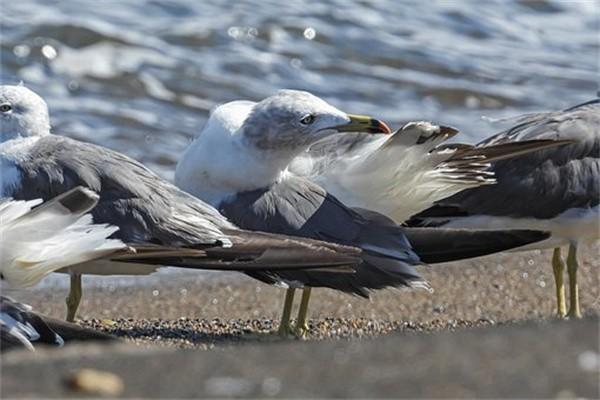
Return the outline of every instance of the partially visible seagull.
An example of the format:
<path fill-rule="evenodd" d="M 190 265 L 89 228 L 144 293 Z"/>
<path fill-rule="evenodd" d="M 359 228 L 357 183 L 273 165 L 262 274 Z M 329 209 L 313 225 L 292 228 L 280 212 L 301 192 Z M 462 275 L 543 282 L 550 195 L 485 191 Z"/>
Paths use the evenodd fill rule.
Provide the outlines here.
<path fill-rule="evenodd" d="M 87 188 L 77 187 L 43 204 L 41 199 L 28 201 L 18 201 L 7 199 L 0 199 L 0 280 L 13 288 L 32 287 L 50 273 L 68 266 L 82 263 L 109 256 L 121 251 L 127 254 L 128 248 L 121 240 L 106 239 L 119 229 L 113 226 L 93 225 L 91 215 L 86 213 L 95 206 L 99 196 Z"/>
<path fill-rule="evenodd" d="M 77 187 L 41 205 L 42 200 L 18 201 L 7 199 L 0 199 L 0 279 L 4 288 L 21 288 L 33 286 L 50 273 L 67 266 L 113 255 L 119 252 L 129 253 L 128 247 L 120 240 L 106 239 L 119 228 L 103 225 L 94 225 L 88 211 L 95 206 L 98 200 L 98 195 L 88 189 Z M 34 350 L 32 342 L 36 342 L 62 346 L 63 340 L 41 317 L 31 311 L 31 307 L 4 296 L 0 296 L 0 339 L 2 343 L 2 349 L 17 344 L 25 347 L 30 350 Z"/>
<path fill-rule="evenodd" d="M 600 238 L 600 98 L 562 111 L 530 114 L 517 118 L 516 125 L 479 143 L 477 148 L 499 145 L 520 143 L 528 140 L 567 140 L 573 143 L 561 147 L 536 152 L 508 160 L 494 162 L 491 169 L 497 180 L 496 185 L 470 189 L 438 202 L 435 206 L 415 216 L 412 222 L 420 225 L 485 229 L 538 229 L 551 232 L 551 238 L 525 247 L 521 250 L 554 248 L 552 261 L 557 294 L 557 312 L 560 317 L 568 316 L 577 318 L 581 316 L 577 280 L 577 247 L 583 240 L 594 240 Z M 564 267 L 560 246 L 569 245 L 567 259 L 570 293 L 570 307 L 567 314 L 563 281 Z"/>
<path fill-rule="evenodd" d="M 69 268 L 71 275 L 71 289 L 67 300 L 69 321 L 73 319 L 81 297 L 81 273 L 108 274 L 149 274 L 161 265 L 200 269 L 255 271 L 268 274 L 270 270 L 350 266 L 357 262 L 359 250 L 326 242 L 241 230 L 210 206 L 160 178 L 138 162 L 122 154 L 103 147 L 51 134 L 47 105 L 38 95 L 23 86 L 0 86 L 0 197 L 11 197 L 17 200 L 50 199 L 77 186 L 84 186 L 99 194 L 98 205 L 91 212 L 94 223 L 107 224 L 120 228 L 111 237 L 136 246 L 136 251 L 145 250 L 136 263 L 130 263 L 132 256 L 127 256 L 127 263 L 117 262 L 112 258 L 103 262 L 84 263 Z M 164 254 L 163 247 L 176 249 Z"/>
<path fill-rule="evenodd" d="M 290 170 L 298 175 L 306 177 L 318 184 L 349 206 L 374 210 L 387 216 L 398 223 L 403 223 L 413 215 L 430 207 L 436 202 L 469 188 L 492 185 L 496 182 L 493 172 L 489 170 L 490 163 L 496 160 L 513 157 L 529 152 L 533 149 L 557 146 L 551 141 L 530 140 L 526 143 L 506 143 L 477 147 L 462 143 L 443 143 L 460 133 L 454 128 L 421 121 L 408 123 L 390 135 L 384 136 L 358 133 L 331 136 L 316 143 L 305 152 L 299 154 L 290 165 Z"/>
<path fill-rule="evenodd" d="M 311 287 L 327 287 L 366 297 L 373 290 L 387 287 L 422 286 L 427 285 L 414 268 L 422 263 L 408 241 L 403 228 L 374 211 L 351 209 L 310 179 L 290 172 L 290 165 L 313 144 L 343 132 L 392 133 L 387 125 L 370 117 L 346 114 L 308 92 L 283 90 L 259 102 L 235 101 L 218 107 L 212 113 L 204 129 L 185 152 L 177 165 L 175 179 L 178 186 L 210 203 L 241 227 L 326 240 L 361 248 L 363 261 L 356 269 L 356 274 L 335 275 L 314 271 L 294 271 L 272 274 L 252 273 L 253 277 L 269 283 L 280 283 L 288 287 L 280 331 L 284 335 L 291 331 L 288 322 L 295 288 L 304 288 L 296 329 L 301 337 L 307 332 L 306 317 Z"/>
<path fill-rule="evenodd" d="M 31 306 L 16 301 L 6 296 L 0 296 L 0 348 L 3 352 L 7 347 L 22 346 L 32 351 L 36 350 L 32 342 L 58 346 L 62 346 L 64 342 L 60 335 L 50 328 L 46 322 L 40 317 L 31 311 Z"/>

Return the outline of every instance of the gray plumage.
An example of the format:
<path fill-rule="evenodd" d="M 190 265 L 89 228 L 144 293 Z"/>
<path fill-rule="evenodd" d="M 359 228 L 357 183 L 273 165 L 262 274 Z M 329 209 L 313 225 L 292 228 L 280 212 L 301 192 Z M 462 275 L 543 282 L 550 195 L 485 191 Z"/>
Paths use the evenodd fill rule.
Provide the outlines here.
<path fill-rule="evenodd" d="M 28 200 L 38 198 L 49 199 L 76 186 L 84 186 L 97 192 L 100 197 L 97 206 L 92 211 L 94 222 L 111 224 L 121 228 L 112 236 L 131 244 L 152 244 L 164 246 L 190 246 L 204 250 L 204 255 L 222 262 L 198 259 L 202 254 L 185 254 L 185 260 L 171 256 L 162 260 L 183 267 L 225 269 L 287 268 L 351 264 L 357 251 L 325 243 L 313 243 L 261 233 L 251 233 L 240 230 L 228 221 L 213 208 L 158 177 L 140 163 L 124 155 L 102 147 L 54 135 L 49 135 L 38 139 L 26 152 L 18 157 L 2 157 L 2 168 L 16 170 L 20 178 L 19 184 L 4 188 L 5 194 L 19 200 Z M 157 263 L 162 259 L 148 258 L 137 262 L 150 261 Z"/>
<path fill-rule="evenodd" d="M 552 265 L 557 299 L 557 316 L 576 318 L 582 317 L 579 300 L 577 248 L 581 240 L 598 239 L 598 227 L 600 192 L 600 98 L 592 101 L 561 111 L 526 115 L 518 118 L 515 126 L 482 142 L 478 146 L 517 143 L 530 139 L 554 139 L 569 140 L 573 142 L 555 149 L 547 149 L 509 160 L 495 162 L 492 166 L 497 181 L 497 185 L 471 189 L 455 195 L 412 217 L 411 224 L 458 227 L 465 226 L 487 229 L 504 227 L 545 229 L 551 232 L 551 237 L 543 242 L 521 248 L 526 249 L 553 247 Z M 565 264 L 562 259 L 561 247 L 568 244 L 566 264 L 569 281 L 569 312 L 566 307 L 564 277 Z"/>
<path fill-rule="evenodd" d="M 196 244 L 216 244 L 221 240 L 227 240 L 222 230 L 235 230 L 234 226 L 209 206 L 158 177 L 143 165 L 124 155 L 106 148 L 60 136 L 50 135 L 39 139 L 15 165 L 21 176 L 20 188 L 10 194 L 16 201 L 37 198 L 50 199 L 76 186 L 84 186 L 98 193 L 100 197 L 97 206 L 91 211 L 95 221 L 112 224 L 119 227 L 116 237 L 126 242 L 146 242 L 171 245 Z"/>
<path fill-rule="evenodd" d="M 478 147 L 530 140 L 548 139 L 555 140 L 572 140 L 573 143 L 552 149 L 543 150 L 507 160 L 494 162 L 490 170 L 496 175 L 497 184 L 466 190 L 440 202 L 435 206 L 417 215 L 416 220 L 427 218 L 435 218 L 443 223 L 445 217 L 459 217 L 473 215 L 507 216 L 517 218 L 551 219 L 571 208 L 589 208 L 597 206 L 600 200 L 600 100 L 594 100 L 563 111 L 525 115 L 517 120 L 517 125 L 479 143 Z"/>
<path fill-rule="evenodd" d="M 135 256 L 136 262 L 144 263 L 143 256 L 148 254 L 156 264 L 163 258 L 181 267 L 223 269 L 309 268 L 355 264 L 358 250 L 322 242 L 279 236 L 267 233 L 243 231 L 229 222 L 212 207 L 161 179 L 138 162 L 124 155 L 105 148 L 50 134 L 48 107 L 40 96 L 23 86 L 2 85 L 0 92 L 0 196 L 26 200 L 41 198 L 47 200 L 80 185 L 98 193 L 100 198 L 92 213 L 94 222 L 114 225 L 120 229 L 114 236 L 139 250 Z M 126 266 L 111 262 L 112 269 L 103 264 L 98 271 L 86 264 L 81 271 L 72 272 L 116 274 L 134 272 Z M 134 270 L 144 273 L 151 273 L 156 268 L 145 265 Z M 182 257 L 175 256 L 179 250 Z"/>
<path fill-rule="evenodd" d="M 413 267 L 421 263 L 407 240 L 402 227 L 384 222 L 385 217 L 373 211 L 368 215 L 359 213 L 344 205 L 317 183 L 289 172 L 290 163 L 310 146 L 317 147 L 316 154 L 326 158 L 329 152 L 335 152 L 339 143 L 344 154 L 350 153 L 357 147 L 366 146 L 370 140 L 359 134 L 347 133 L 365 129 L 369 133 L 371 125 L 356 123 L 374 119 L 347 115 L 306 92 L 283 91 L 258 103 L 234 102 L 218 107 L 212 114 L 205 128 L 183 156 L 178 165 L 176 175 L 177 184 L 194 194 L 209 201 L 236 224 L 246 229 L 253 229 L 332 241 L 337 243 L 359 247 L 363 250 L 362 263 L 355 274 L 336 278 L 314 271 L 277 274 L 251 274 L 255 277 L 271 283 L 279 281 L 296 282 L 309 286 L 324 286 L 366 296 L 370 289 L 408 285 L 421 279 Z M 457 132 L 450 127 L 437 127 L 424 123 L 412 128 L 407 127 L 397 138 L 421 143 L 441 136 L 447 138 Z M 479 178 L 481 154 L 474 154 L 471 146 L 462 146 L 453 154 L 452 163 L 473 165 L 474 180 Z M 491 159 L 498 159 L 522 150 L 511 145 L 489 150 Z M 473 256 L 474 250 L 464 246 L 459 249 L 446 249 L 445 257 Z M 528 243 L 546 236 L 538 234 L 526 240 L 522 237 L 512 243 Z M 315 167 L 328 169 L 327 160 Z M 443 233 L 431 231 L 431 236 L 439 237 Z M 344 139 L 339 132 L 349 135 L 349 139 Z M 323 145 L 323 140 L 337 145 Z M 386 126 L 378 121 L 374 126 Z M 436 261 L 442 257 L 436 252 Z M 306 117 L 310 117 L 308 122 L 302 123 Z"/>
<path fill-rule="evenodd" d="M 297 271 L 270 273 L 252 273 L 248 275 L 272 284 L 281 280 L 289 282 L 299 282 L 307 286 L 333 288 L 365 297 L 369 297 L 369 290 L 387 287 L 408 286 L 412 282 L 423 280 L 411 265 L 420 264 L 418 256 L 414 253 L 400 227 L 383 225 L 371 218 L 365 218 L 351 209 L 345 206 L 318 186 L 303 178 L 291 176 L 266 188 L 238 194 L 221 202 L 218 209 L 237 225 L 246 229 L 258 230 L 330 241 L 363 249 L 362 263 L 354 267 L 357 273 L 344 275 L 313 271 Z"/>

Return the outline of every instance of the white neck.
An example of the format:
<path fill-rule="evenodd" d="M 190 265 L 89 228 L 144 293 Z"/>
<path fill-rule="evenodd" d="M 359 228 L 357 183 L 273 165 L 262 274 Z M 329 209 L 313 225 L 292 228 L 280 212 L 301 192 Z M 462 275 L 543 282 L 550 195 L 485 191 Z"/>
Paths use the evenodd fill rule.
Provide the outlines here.
<path fill-rule="evenodd" d="M 30 137 L 19 137 L 9 140 L 0 143 L 0 197 L 12 197 L 14 191 L 19 189 L 21 184 L 21 172 L 17 166 L 28 156 L 30 150 L 42 136 L 32 136 Z"/>
<path fill-rule="evenodd" d="M 46 129 L 38 131 L 25 130 L 12 130 L 4 132 L 0 132 L 0 143 L 16 140 L 27 139 L 35 138 L 34 141 L 42 137 L 50 135 L 49 129 Z"/>
<path fill-rule="evenodd" d="M 0 118 L 0 142 L 3 142 L 14 139 L 46 136 L 50 134 L 50 124 L 47 109 L 45 103 L 38 106 L 24 114 L 18 114 L 12 115 L 8 118 Z"/>
<path fill-rule="evenodd" d="M 246 142 L 240 128 L 253 103 L 247 102 L 233 102 L 220 107 L 214 112 L 204 129 L 184 153 L 177 166 L 175 174 L 175 181 L 177 186 L 216 207 L 224 199 L 239 192 L 249 191 L 269 186 L 283 178 L 288 166 L 295 155 L 285 151 L 281 152 L 265 151 L 255 147 Z"/>

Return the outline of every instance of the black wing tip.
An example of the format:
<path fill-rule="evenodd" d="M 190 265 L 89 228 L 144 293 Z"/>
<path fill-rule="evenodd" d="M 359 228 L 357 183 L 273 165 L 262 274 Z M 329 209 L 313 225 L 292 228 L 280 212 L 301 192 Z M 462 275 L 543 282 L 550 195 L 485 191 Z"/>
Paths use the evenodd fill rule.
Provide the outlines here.
<path fill-rule="evenodd" d="M 419 228 L 407 228 L 406 232 L 415 251 L 423 261 L 431 264 L 469 259 L 515 249 L 545 240 L 551 236 L 550 232 L 536 230 L 518 229 L 495 230 L 433 227 L 421 227 Z"/>
<path fill-rule="evenodd" d="M 515 230 L 510 230 L 504 231 L 508 234 L 519 236 L 523 242 L 523 245 L 529 244 L 544 240 L 549 238 L 553 235 L 548 231 L 537 230 L 519 229 L 513 229 Z"/>
<path fill-rule="evenodd" d="M 411 130 L 415 130 L 418 134 L 416 142 L 417 145 L 425 143 L 436 139 L 442 137 L 446 140 L 455 136 L 461 132 L 458 129 L 447 125 L 439 125 L 426 121 L 410 121 L 395 132 L 394 135 L 399 134 Z"/>
<path fill-rule="evenodd" d="M 87 188 L 80 186 L 78 186 L 66 192 L 55 198 L 55 200 L 74 214 L 82 214 L 90 210 L 97 204 L 99 197 L 97 193 Z"/>
<path fill-rule="evenodd" d="M 598 91 L 596 95 L 599 97 L 576 105 L 565 109 L 564 108 L 563 112 L 570 112 L 582 107 L 595 104 L 600 104 L 600 91 Z"/>

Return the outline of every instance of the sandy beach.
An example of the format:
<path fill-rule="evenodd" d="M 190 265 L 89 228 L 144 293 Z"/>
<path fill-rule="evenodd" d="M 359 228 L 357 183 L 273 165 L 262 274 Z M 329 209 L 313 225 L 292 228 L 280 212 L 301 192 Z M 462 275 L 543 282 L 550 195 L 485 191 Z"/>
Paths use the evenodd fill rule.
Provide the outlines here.
<path fill-rule="evenodd" d="M 581 248 L 579 280 L 583 321 L 559 321 L 554 316 L 555 301 L 549 251 L 492 255 L 479 259 L 421 268 L 434 290 L 387 290 L 376 292 L 369 301 L 326 289 L 314 289 L 310 312 L 310 338 L 306 341 L 276 339 L 270 333 L 277 328 L 284 290 L 262 284 L 237 274 L 226 274 L 208 279 L 191 274 L 173 275 L 145 285 L 85 288 L 78 324 L 120 337 L 115 344 L 70 344 L 62 349 L 44 349 L 33 355 L 23 351 L 10 351 L 3 355 L 3 395 L 34 397 L 77 395 L 60 383 L 67 372 L 84 366 L 113 371 L 126 381 L 124 395 L 150 397 L 270 397 L 269 383 L 278 382 L 274 396 L 283 397 L 407 397 L 504 396 L 515 397 L 598 397 L 597 374 L 600 305 L 597 244 Z M 39 291 L 12 293 L 14 297 L 27 302 L 41 313 L 58 318 L 63 318 L 65 289 L 46 288 Z M 163 373 L 164 365 L 172 365 L 173 381 L 182 384 L 170 392 L 139 384 L 139 380 Z M 42 373 L 49 376 L 25 390 L 19 381 Z M 321 375 L 325 362 L 335 362 L 336 353 L 350 365 L 326 369 L 328 375 Z M 293 379 L 296 367 L 306 379 L 302 385 Z M 386 384 L 378 385 L 369 374 L 374 374 Z M 181 387 L 189 379 L 201 384 Z M 275 374 L 274 382 L 264 380 L 269 374 Z"/>
<path fill-rule="evenodd" d="M 112 394 L 124 397 L 151 398 L 430 398 L 484 397 L 501 398 L 598 398 L 598 318 L 588 318 L 581 321 L 532 322 L 421 335 L 394 333 L 376 340 L 256 343 L 222 347 L 209 351 L 162 348 L 138 348 L 128 345 L 73 345 L 60 351 L 40 349 L 37 354 L 12 351 L 3 358 L 2 373 L 2 397 L 49 398 L 82 397 L 95 394 L 73 389 L 68 383 L 70 377 L 86 368 L 109 373 L 119 382 L 119 390 Z"/>
<path fill-rule="evenodd" d="M 373 292 L 372 298 L 368 300 L 327 289 L 315 289 L 311 298 L 310 313 L 311 322 L 316 326 L 331 319 L 339 319 L 413 326 L 424 326 L 426 330 L 436 330 L 459 325 L 488 324 L 528 320 L 553 319 L 555 312 L 555 292 L 550 262 L 551 250 L 516 253 L 504 253 L 465 261 L 421 267 L 419 270 L 431 285 L 433 292 L 422 289 L 390 289 Z M 112 320 L 132 323 L 141 320 L 185 321 L 190 320 L 214 321 L 249 320 L 261 321 L 263 328 L 267 320 L 279 320 L 284 294 L 284 289 L 266 285 L 237 273 L 213 274 L 211 279 L 190 273 L 167 275 L 156 281 L 152 276 L 135 278 L 141 284 L 125 287 L 117 286 L 86 287 L 84 279 L 84 293 L 78 315 L 82 324 L 90 324 L 97 320 Z M 590 244 L 580 249 L 580 268 L 578 276 L 582 314 L 594 316 L 600 315 L 600 289 L 598 284 L 600 263 L 597 244 Z M 58 318 L 64 318 L 67 289 L 43 288 L 45 289 L 11 293 L 12 296 L 31 305 L 42 314 Z M 296 304 L 301 296 L 297 293 Z M 152 284 L 143 284 L 146 279 Z"/>
<path fill-rule="evenodd" d="M 345 204 L 406 216 L 451 193 L 463 187 L 493 182 L 482 170 L 487 161 L 462 148 L 451 154 L 456 143 L 477 144 L 504 130 L 513 139 L 581 139 L 598 132 L 597 111 L 585 112 L 599 96 L 600 2 L 587 0 L 439 1 L 188 1 L 182 0 L 78 1 L 21 0 L 1 2 L 1 85 L 23 85 L 39 95 L 48 106 L 48 121 L 41 105 L 8 95 L 0 99 L 0 197 L 47 197 L 79 183 L 99 192 L 102 202 L 93 212 L 95 222 L 117 225 L 125 242 L 149 241 L 166 245 L 213 242 L 196 210 L 189 215 L 182 196 L 168 197 L 160 184 L 121 158 L 109 161 L 102 150 L 65 144 L 41 145 L 32 134 L 54 134 L 111 149 L 135 159 L 168 182 L 174 182 L 178 163 L 191 165 L 186 181 L 201 198 L 223 209 L 216 197 L 259 188 L 288 175 L 284 160 L 307 149 L 335 129 L 344 131 L 340 113 L 373 118 L 400 132 L 359 166 L 360 140 L 348 147 L 333 141 L 332 153 L 353 155 L 344 163 L 313 163 L 330 179 L 325 188 Z M 381 289 L 365 299 L 328 289 L 312 289 L 307 338 L 277 336 L 286 289 L 269 286 L 239 273 L 164 269 L 150 276 L 83 277 L 83 295 L 75 323 L 64 323 L 69 276 L 54 273 L 33 289 L 1 293 L 33 307 L 66 340 L 63 347 L 36 346 L 35 353 L 0 342 L 0 398 L 511 398 L 600 398 L 600 241 L 578 246 L 581 319 L 557 319 L 551 250 L 499 254 L 462 262 L 417 267 L 433 289 Z M 523 217 L 531 229 L 549 229 L 561 235 L 586 232 L 598 202 L 598 145 L 584 141 L 553 154 L 532 172 L 535 156 L 524 164 L 500 161 L 498 192 L 474 205 L 496 216 Z M 292 101 L 263 114 L 249 103 L 269 98 L 284 89 L 308 91 L 339 110 Z M 405 128 L 410 121 L 430 122 L 443 128 L 419 133 Z M 352 237 L 326 206 L 315 217 L 334 220 L 341 236 Z M 291 217 L 290 206 L 304 215 L 307 208 L 300 197 L 281 207 Z M 57 254 L 66 259 L 66 251 L 43 252 L 41 246 L 23 260 Z M 201 136 L 206 148 L 197 157 L 187 150 Z M 225 113 L 209 118 L 217 106 L 240 100 Z M 71 250 L 82 249 L 71 235 L 58 243 Z M 366 239 L 368 228 L 359 235 L 366 248 L 389 247 Z M 300 113 L 286 122 L 280 118 L 296 102 Z M 366 131 L 388 131 L 369 118 Z M 297 290 L 291 322 L 295 321 L 302 293 Z M 31 239 L 55 226 L 43 221 Z M 489 229 L 501 222 L 475 217 Z M 494 158 L 505 151 L 481 150 Z M 528 217 L 545 218 L 540 226 Z M 319 228 L 318 237 L 333 237 Z M 5 270 L 1 284 L 12 279 Z M 361 149 L 375 149 L 375 140 Z M 218 238 L 226 246 L 225 230 Z"/>

